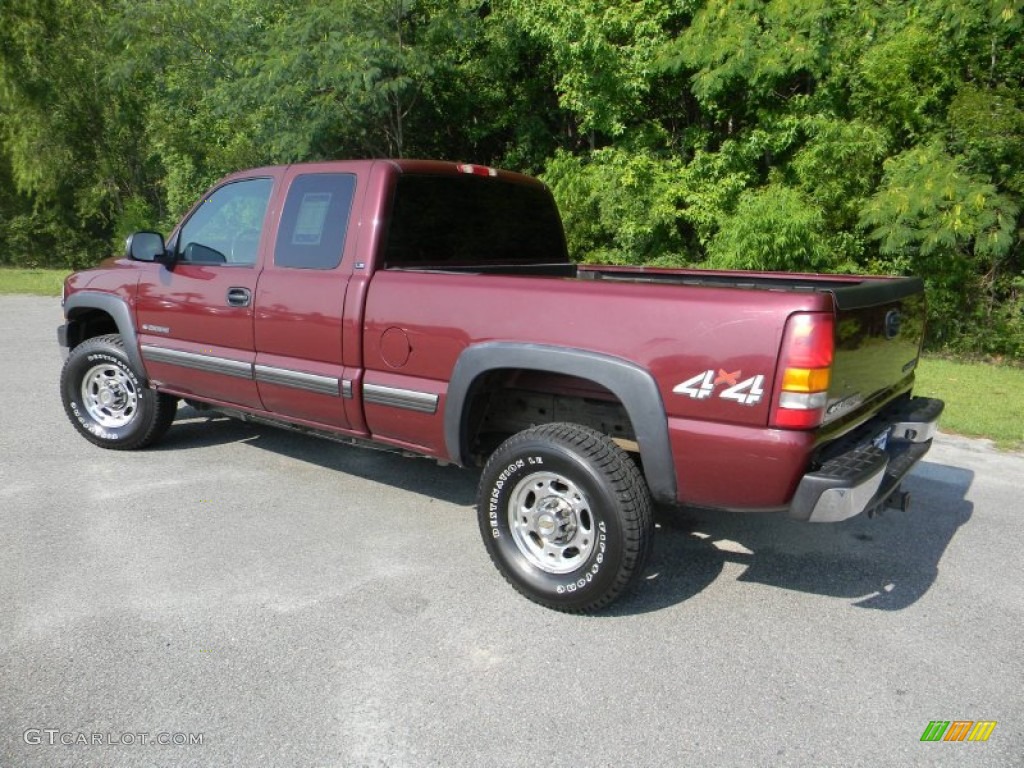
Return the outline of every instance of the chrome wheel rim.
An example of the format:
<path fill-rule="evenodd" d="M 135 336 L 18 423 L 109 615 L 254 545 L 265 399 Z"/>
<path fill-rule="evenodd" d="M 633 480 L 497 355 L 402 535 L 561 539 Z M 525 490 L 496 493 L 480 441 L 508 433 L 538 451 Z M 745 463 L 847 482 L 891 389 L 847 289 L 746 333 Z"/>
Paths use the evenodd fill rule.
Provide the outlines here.
<path fill-rule="evenodd" d="M 576 483 L 557 473 L 539 472 L 524 477 L 511 492 L 508 508 L 508 521 L 513 540 L 521 553 L 534 566 L 550 574 L 564 574 L 577 570 L 585 563 L 594 549 L 596 540 L 595 523 L 588 499 Z"/>
<path fill-rule="evenodd" d="M 123 427 L 131 422 L 138 412 L 138 391 L 131 377 L 122 368 L 110 363 L 103 363 L 88 370 L 82 381 L 81 391 L 83 404 L 90 417 L 101 426 L 108 429 Z"/>

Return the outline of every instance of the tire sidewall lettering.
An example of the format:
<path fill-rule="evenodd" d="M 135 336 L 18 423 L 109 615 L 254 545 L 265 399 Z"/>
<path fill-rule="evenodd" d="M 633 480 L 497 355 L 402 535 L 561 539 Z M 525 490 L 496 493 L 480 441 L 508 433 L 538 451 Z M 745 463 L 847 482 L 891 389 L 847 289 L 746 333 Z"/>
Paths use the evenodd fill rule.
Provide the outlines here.
<path fill-rule="evenodd" d="M 105 361 L 109 362 L 117 367 L 129 377 L 139 396 L 144 390 L 140 385 L 137 376 L 128 364 L 123 359 L 104 353 L 97 352 L 88 354 L 85 359 L 89 363 L 94 364 L 98 361 Z"/>
<path fill-rule="evenodd" d="M 511 479 L 529 464 L 531 466 L 542 463 L 541 457 L 524 457 L 511 462 L 503 469 L 491 486 L 488 496 L 488 519 L 490 526 L 492 539 L 500 539 L 502 535 L 502 527 L 499 523 L 500 516 L 502 490 L 508 486 Z"/>
<path fill-rule="evenodd" d="M 554 453 L 550 454 L 525 450 L 521 455 L 501 465 L 501 469 L 487 486 L 487 531 L 484 536 L 493 542 L 493 552 L 504 561 L 514 566 L 517 573 L 534 588 L 539 588 L 561 596 L 583 593 L 595 588 L 604 589 L 607 578 L 614 578 L 614 567 L 606 578 L 606 570 L 619 559 L 612 550 L 612 539 L 602 508 L 606 502 L 600 489 L 587 472 L 582 470 L 571 458 Z M 597 537 L 596 545 L 587 560 L 574 571 L 563 574 L 548 573 L 528 562 L 511 535 L 508 520 L 509 495 L 523 477 L 538 471 L 554 472 L 567 475 L 582 488 L 588 497 L 591 515 L 595 518 Z"/>
<path fill-rule="evenodd" d="M 141 411 L 149 406 L 150 396 L 148 389 L 142 386 L 137 375 L 128 362 L 118 351 L 107 351 L 103 349 L 92 349 L 68 361 L 63 387 L 66 410 L 73 423 L 83 433 L 98 441 L 111 442 L 130 441 L 142 426 Z M 137 415 L 129 423 L 117 428 L 106 428 L 94 420 L 89 414 L 82 400 L 82 381 L 89 369 L 102 364 L 111 365 L 124 373 L 134 387 L 138 401 Z"/>
<path fill-rule="evenodd" d="M 607 547 L 607 525 L 602 521 L 598 525 L 600 532 L 598 538 L 598 545 L 590 560 L 582 567 L 587 569 L 582 576 L 573 581 L 571 580 L 564 584 L 560 584 L 555 588 L 558 594 L 572 593 L 585 588 L 592 583 L 604 564 Z"/>
<path fill-rule="evenodd" d="M 82 428 L 99 438 L 105 440 L 119 440 L 119 435 L 104 428 L 89 417 L 81 412 L 79 408 L 79 404 L 77 400 L 70 400 L 70 406 L 76 419 Z"/>

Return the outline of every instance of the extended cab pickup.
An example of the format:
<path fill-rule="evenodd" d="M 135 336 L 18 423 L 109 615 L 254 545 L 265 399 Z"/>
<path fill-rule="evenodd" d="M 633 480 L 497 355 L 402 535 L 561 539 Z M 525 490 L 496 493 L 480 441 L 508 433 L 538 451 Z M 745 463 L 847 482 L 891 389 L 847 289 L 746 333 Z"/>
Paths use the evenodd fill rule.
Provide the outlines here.
<path fill-rule="evenodd" d="M 623 591 L 642 570 L 653 531 L 652 502 L 755 511 L 783 511 L 803 521 L 839 521 L 902 499 L 900 480 L 929 449 L 943 403 L 911 395 L 925 322 L 923 287 L 918 279 L 585 266 L 570 262 L 558 213 L 549 191 L 535 179 L 486 167 L 427 161 L 375 160 L 260 168 L 230 175 L 209 191 L 167 237 L 143 231 L 128 238 L 125 256 L 68 277 L 62 302 L 66 321 L 57 334 L 67 356 L 60 383 L 65 410 L 76 430 L 98 446 L 133 450 L 154 442 L 172 423 L 179 402 L 354 443 L 369 443 L 483 469 L 478 494 L 478 524 L 490 555 L 506 579 L 525 596 L 548 607 L 574 612 L 600 609 Z"/>

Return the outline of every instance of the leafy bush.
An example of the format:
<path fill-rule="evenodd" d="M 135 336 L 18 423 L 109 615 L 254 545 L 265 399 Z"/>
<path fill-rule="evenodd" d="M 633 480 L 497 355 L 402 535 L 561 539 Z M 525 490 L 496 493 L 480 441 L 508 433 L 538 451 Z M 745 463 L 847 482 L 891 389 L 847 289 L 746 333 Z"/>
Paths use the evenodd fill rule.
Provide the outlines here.
<path fill-rule="evenodd" d="M 577 259 L 635 264 L 694 265 L 922 275 L 928 283 L 932 347 L 1020 357 L 1024 263 L 1024 10 L 1019 0 L 918 0 L 913 3 L 818 0 L 506 0 L 326 0 L 302 5 L 271 0 L 204 0 L 200 2 L 81 0 L 7 0 L 0 9 L 0 262 L 75 266 L 99 260 L 132 228 L 168 228 L 216 178 L 238 168 L 332 158 L 422 156 L 477 162 L 543 175 L 563 209 L 570 248 Z"/>

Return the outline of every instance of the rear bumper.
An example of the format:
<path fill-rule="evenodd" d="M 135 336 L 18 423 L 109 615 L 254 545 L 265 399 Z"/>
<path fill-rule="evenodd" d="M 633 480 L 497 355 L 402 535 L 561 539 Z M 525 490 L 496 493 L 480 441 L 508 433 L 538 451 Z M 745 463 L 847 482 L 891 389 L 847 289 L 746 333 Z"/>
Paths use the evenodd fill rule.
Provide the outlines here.
<path fill-rule="evenodd" d="M 913 398 L 893 403 L 874 419 L 865 439 L 850 445 L 823 463 L 818 469 L 803 476 L 789 508 L 790 517 L 811 522 L 838 522 L 883 505 L 897 490 L 902 479 L 930 448 L 944 404 L 941 400 L 926 398 Z"/>

